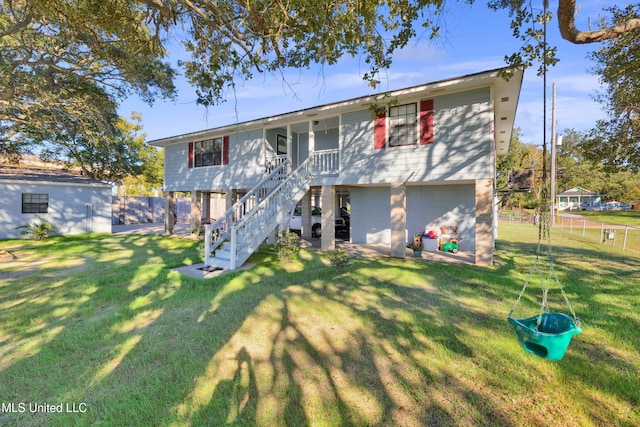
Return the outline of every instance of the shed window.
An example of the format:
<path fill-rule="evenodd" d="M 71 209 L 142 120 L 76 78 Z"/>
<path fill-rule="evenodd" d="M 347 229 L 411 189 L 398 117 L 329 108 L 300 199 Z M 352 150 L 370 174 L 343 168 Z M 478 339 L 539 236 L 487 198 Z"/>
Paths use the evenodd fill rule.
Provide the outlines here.
<path fill-rule="evenodd" d="M 417 111 L 417 105 L 414 103 L 389 107 L 389 146 L 394 146 L 411 145 L 417 143 L 418 118 Z"/>
<path fill-rule="evenodd" d="M 22 193 L 22 214 L 35 213 L 48 213 L 49 195 L 40 193 Z"/>

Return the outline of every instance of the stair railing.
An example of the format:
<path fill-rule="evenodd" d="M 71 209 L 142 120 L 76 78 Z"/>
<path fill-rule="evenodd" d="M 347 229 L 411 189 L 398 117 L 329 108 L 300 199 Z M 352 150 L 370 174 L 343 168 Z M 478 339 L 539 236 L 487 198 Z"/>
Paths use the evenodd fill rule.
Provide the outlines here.
<path fill-rule="evenodd" d="M 309 189 L 309 184 L 314 175 L 313 158 L 308 158 L 272 192 L 259 203 L 251 213 L 243 217 L 241 221 L 231 227 L 231 269 L 235 269 L 243 263 L 273 231 L 277 225 L 284 223 L 285 218 L 295 207 L 298 202 Z"/>
<path fill-rule="evenodd" d="M 339 174 L 339 149 L 315 151 L 294 171 L 288 176 L 290 162 L 282 156 L 278 156 L 270 163 L 267 170 L 272 169 L 273 171 L 223 215 L 211 224 L 205 225 L 205 265 L 210 266 L 212 254 L 225 240 L 230 240 L 231 250 L 231 269 L 237 268 L 247 259 L 278 225 L 283 224 L 286 217 L 294 208 L 308 190 L 311 179 L 315 176 L 330 176 Z M 250 201 L 254 201 L 248 209 Z"/>
<path fill-rule="evenodd" d="M 281 160 L 278 165 L 271 169 L 272 171 L 222 215 L 210 224 L 205 224 L 205 242 L 204 246 L 205 256 L 205 265 L 209 266 L 212 253 L 227 239 L 230 237 L 231 226 L 241 220 L 245 216 L 249 214 L 256 206 L 287 178 L 290 167 L 290 163 L 286 160 Z"/>

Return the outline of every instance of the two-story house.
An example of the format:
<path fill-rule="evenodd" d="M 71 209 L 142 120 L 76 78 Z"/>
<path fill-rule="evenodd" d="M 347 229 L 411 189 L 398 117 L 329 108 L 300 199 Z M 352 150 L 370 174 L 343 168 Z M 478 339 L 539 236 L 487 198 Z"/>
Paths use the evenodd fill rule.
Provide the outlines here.
<path fill-rule="evenodd" d="M 407 243 L 413 235 L 448 225 L 457 227 L 460 251 L 475 253 L 476 264 L 487 265 L 492 263 L 496 223 L 495 198 L 496 157 L 508 151 L 523 75 L 523 70 L 497 69 L 392 91 L 383 95 L 367 96 L 197 132 L 164 138 L 150 143 L 165 149 L 165 185 L 167 193 L 166 211 L 171 212 L 173 192 L 192 192 L 192 224 L 212 216 L 209 207 L 212 193 L 225 195 L 229 209 L 208 226 L 204 264 L 232 268 L 239 267 L 260 243 L 286 224 L 286 216 L 297 204 L 302 206 L 302 236 L 311 237 L 311 206 L 320 204 L 322 215 L 321 248 L 335 248 L 335 219 L 339 214 L 342 201 L 350 200 L 349 240 L 352 244 L 387 244 L 393 256 L 404 257 Z M 506 71 L 513 73 L 509 80 L 502 77 Z M 173 226 L 169 217 L 167 227 Z"/>

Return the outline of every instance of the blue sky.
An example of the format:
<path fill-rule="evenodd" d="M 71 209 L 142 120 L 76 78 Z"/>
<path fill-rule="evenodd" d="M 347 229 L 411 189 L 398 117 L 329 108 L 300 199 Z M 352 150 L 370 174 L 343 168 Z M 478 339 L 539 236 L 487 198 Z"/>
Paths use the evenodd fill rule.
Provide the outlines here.
<path fill-rule="evenodd" d="M 477 0 L 475 6 L 462 8 L 456 5 L 456 10 L 445 17 L 441 41 L 429 42 L 426 37 L 414 40 L 404 49 L 396 54 L 392 66 L 382 77 L 382 84 L 377 90 L 371 89 L 360 77 L 367 70 L 360 58 L 345 57 L 334 66 L 307 70 L 285 70 L 282 75 L 258 75 L 251 81 L 238 83 L 236 94 L 220 105 L 208 109 L 195 103 L 195 92 L 181 76 L 177 79 L 178 97 L 175 102 L 158 100 L 151 107 L 132 97 L 121 104 L 120 114 L 127 118 L 133 110 L 142 113 L 142 124 L 148 141 L 279 114 L 360 96 L 402 88 L 502 67 L 505 65 L 504 56 L 517 50 L 520 42 L 512 37 L 507 13 L 488 10 L 485 0 Z M 599 44 L 575 45 L 561 39 L 555 20 L 548 24 L 547 38 L 549 45 L 557 45 L 560 62 L 547 73 L 547 140 L 550 141 L 552 83 L 556 82 L 556 130 L 560 132 L 568 127 L 581 131 L 589 130 L 597 120 L 605 117 L 600 106 L 593 99 L 596 90 L 600 89 L 597 78 L 586 71 L 595 65 L 586 55 L 597 48 Z M 525 73 L 515 124 L 523 130 L 523 142 L 541 144 L 543 132 L 543 79 L 536 75 L 536 69 L 530 68 Z M 586 29 L 589 21 L 594 22 L 608 1 L 590 0 L 579 9 L 577 23 L 578 29 Z M 175 40 L 170 47 L 174 59 L 180 54 L 179 41 Z M 550 1 L 550 7 L 555 15 L 556 1 Z M 624 7 L 630 1 L 619 1 L 617 6 Z"/>

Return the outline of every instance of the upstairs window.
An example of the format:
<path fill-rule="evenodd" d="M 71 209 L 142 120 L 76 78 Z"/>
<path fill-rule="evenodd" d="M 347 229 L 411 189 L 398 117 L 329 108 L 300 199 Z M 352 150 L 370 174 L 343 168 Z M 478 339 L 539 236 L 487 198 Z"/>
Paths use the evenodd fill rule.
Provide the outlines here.
<path fill-rule="evenodd" d="M 383 108 L 375 110 L 374 129 L 374 150 L 383 149 L 387 147 L 405 146 L 418 144 L 422 145 L 434 143 L 434 103 L 433 99 L 425 99 L 417 103 L 413 103 L 389 107 L 389 109 Z"/>
<path fill-rule="evenodd" d="M 392 146 L 412 145 L 417 143 L 418 120 L 417 109 L 417 105 L 414 103 L 404 105 L 389 107 L 389 132 L 388 137 L 389 146 L 394 147 Z"/>
<path fill-rule="evenodd" d="M 200 167 L 222 165 L 223 138 L 215 138 L 202 141 L 198 141 L 194 143 L 194 167 Z"/>
<path fill-rule="evenodd" d="M 22 193 L 22 214 L 39 213 L 48 213 L 48 208 L 49 198 L 48 194 L 34 193 Z"/>

